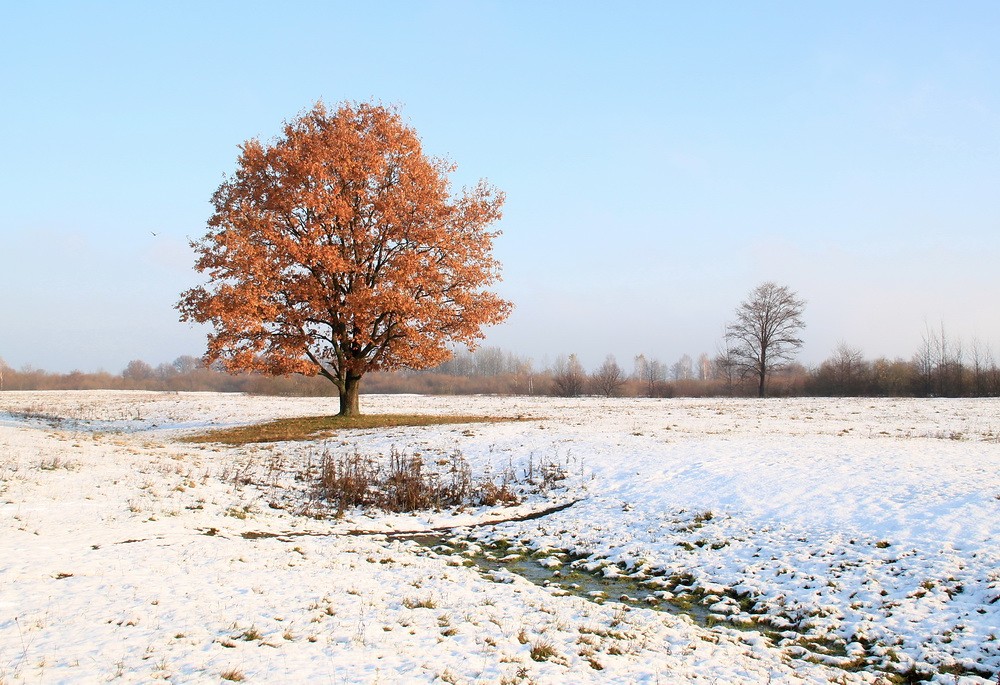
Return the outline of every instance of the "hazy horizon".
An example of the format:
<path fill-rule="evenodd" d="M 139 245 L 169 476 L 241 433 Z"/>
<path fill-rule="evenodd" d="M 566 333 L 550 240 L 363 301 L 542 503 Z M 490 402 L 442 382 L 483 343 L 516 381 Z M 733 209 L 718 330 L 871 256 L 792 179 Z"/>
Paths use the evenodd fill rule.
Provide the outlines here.
<path fill-rule="evenodd" d="M 373 100 L 397 104 L 430 153 L 457 162 L 456 189 L 484 177 L 508 195 L 495 252 L 504 266 L 499 292 L 517 306 L 507 323 L 488 330 L 485 343 L 543 363 L 573 352 L 592 370 L 610 352 L 628 369 L 639 352 L 670 365 L 683 355 L 715 354 L 725 324 L 754 285 L 770 280 L 789 287 L 807 301 L 800 362 L 817 365 L 843 340 L 869 357 L 911 358 L 928 326 L 970 346 L 975 338 L 1000 358 L 998 189 L 1000 182 L 1000 4 L 977 1 L 956 6 L 919 3 L 756 4 L 708 8 L 668 4 L 398 2 L 363 8 L 342 3 L 129 5 L 54 3 L 11 5 L 0 28 L 0 52 L 7 105 L 0 113 L 6 141 L 2 164 L 0 357 L 13 368 L 118 372 L 133 358 L 156 364 L 203 353 L 206 330 L 180 323 L 174 306 L 182 291 L 200 282 L 187 240 L 203 236 L 213 191 L 234 168 L 239 145 L 252 136 L 267 140 L 314 101 Z"/>

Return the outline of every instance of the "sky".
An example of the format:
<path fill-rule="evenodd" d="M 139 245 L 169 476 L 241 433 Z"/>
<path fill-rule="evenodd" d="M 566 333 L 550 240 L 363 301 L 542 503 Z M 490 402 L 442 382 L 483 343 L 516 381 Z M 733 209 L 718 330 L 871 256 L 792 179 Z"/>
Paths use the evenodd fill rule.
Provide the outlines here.
<path fill-rule="evenodd" d="M 0 23 L 0 356 L 10 367 L 118 372 L 133 358 L 156 364 L 204 352 L 207 328 L 180 322 L 175 306 L 182 291 L 202 283 L 189 242 L 205 234 L 212 192 L 234 168 L 241 142 L 273 139 L 286 122 L 321 99 L 330 106 L 345 100 L 396 104 L 429 153 L 456 162 L 455 189 L 485 178 L 508 197 L 494 251 L 505 267 L 497 290 L 517 306 L 507 323 L 488 329 L 485 343 L 534 359 L 537 368 L 573 352 L 592 370 L 610 353 L 626 367 L 639 352 L 666 363 L 717 351 L 725 324 L 752 288 L 766 280 L 788 286 L 807 302 L 800 362 L 818 365 L 841 341 L 874 357 L 911 358 L 929 327 L 968 347 L 976 340 L 1000 354 L 1000 4 L 994 2 L 676 3 L 672 2 L 175 2 L 6 3 Z"/>

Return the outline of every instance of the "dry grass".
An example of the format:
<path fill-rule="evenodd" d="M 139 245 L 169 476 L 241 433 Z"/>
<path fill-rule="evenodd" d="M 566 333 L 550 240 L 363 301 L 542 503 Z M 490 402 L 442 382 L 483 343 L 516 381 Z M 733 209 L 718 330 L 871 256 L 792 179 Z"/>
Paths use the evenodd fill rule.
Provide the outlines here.
<path fill-rule="evenodd" d="M 552 642 L 548 640 L 539 640 L 531 644 L 529 655 L 535 661 L 547 661 L 558 655 Z"/>
<path fill-rule="evenodd" d="M 340 430 L 363 429 L 479 423 L 494 423 L 529 420 L 529 417 L 510 417 L 450 415 L 390 414 L 373 414 L 353 417 L 325 416 L 301 417 L 277 420 L 259 424 L 217 430 L 185 437 L 181 441 L 195 443 L 220 443 L 232 445 L 267 442 L 312 440 Z"/>
<path fill-rule="evenodd" d="M 521 499 L 513 488 L 515 481 L 513 467 L 499 473 L 499 483 L 489 478 L 474 479 L 470 465 L 461 453 L 456 451 L 450 457 L 425 462 L 421 455 L 407 455 L 392 447 L 387 459 L 367 456 L 357 453 L 336 455 L 324 450 L 319 467 L 319 477 L 314 494 L 319 499 L 335 504 L 339 515 L 349 508 L 369 506 L 395 512 L 404 512 L 462 506 L 468 504 L 476 506 L 516 505 Z"/>
<path fill-rule="evenodd" d="M 409 609 L 424 608 L 429 609 L 433 609 L 438 606 L 432 597 L 429 596 L 425 598 L 417 599 L 411 597 L 407 597 L 402 600 L 403 606 Z"/>

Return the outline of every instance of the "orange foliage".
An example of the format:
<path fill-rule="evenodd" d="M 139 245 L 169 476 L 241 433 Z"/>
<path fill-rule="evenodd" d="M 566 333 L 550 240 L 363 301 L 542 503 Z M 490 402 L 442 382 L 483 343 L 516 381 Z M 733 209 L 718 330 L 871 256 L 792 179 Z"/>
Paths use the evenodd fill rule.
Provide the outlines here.
<path fill-rule="evenodd" d="M 486 288 L 499 279 L 499 264 L 491 254 L 495 235 L 486 228 L 500 218 L 504 195 L 484 182 L 452 198 L 447 175 L 455 168 L 443 160 L 426 157 L 415 131 L 404 124 L 396 111 L 372 104 L 343 104 L 332 113 L 321 102 L 284 127 L 283 135 L 269 145 L 254 139 L 243 144 L 236 172 L 215 191 L 207 235 L 191 244 L 199 255 L 195 269 L 208 275 L 208 285 L 185 291 L 178 305 L 182 320 L 212 323 L 206 361 L 221 361 L 229 371 L 257 371 L 269 374 L 323 374 L 340 388 L 342 414 L 357 413 L 358 382 L 367 371 L 432 367 L 449 357 L 448 343 L 473 344 L 482 337 L 481 327 L 505 320 L 512 305 Z"/>

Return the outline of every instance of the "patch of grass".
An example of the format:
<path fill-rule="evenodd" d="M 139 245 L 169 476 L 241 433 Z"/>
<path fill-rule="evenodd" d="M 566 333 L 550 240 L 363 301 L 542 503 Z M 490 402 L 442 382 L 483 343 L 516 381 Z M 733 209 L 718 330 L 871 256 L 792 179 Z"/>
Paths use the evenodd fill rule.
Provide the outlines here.
<path fill-rule="evenodd" d="M 221 679 L 236 682 L 242 682 L 245 678 L 244 674 L 239 670 L 235 668 L 231 668 L 220 673 Z"/>
<path fill-rule="evenodd" d="M 533 643 L 530 648 L 530 657 L 535 661 L 546 661 L 557 655 L 555 647 L 549 640 L 540 640 Z"/>
<path fill-rule="evenodd" d="M 247 641 L 258 641 L 263 639 L 263 634 L 254 626 L 252 625 L 241 634 L 232 639 L 241 639 Z"/>
<path fill-rule="evenodd" d="M 315 439 L 340 430 L 375 429 L 393 427 L 403 427 L 479 423 L 495 423 L 530 420 L 528 417 L 506 417 L 459 415 L 373 414 L 353 417 L 331 416 L 318 416 L 281 419 L 259 424 L 217 430 L 184 437 L 180 441 L 192 443 L 221 443 L 231 445 L 286 441 L 303 441 Z"/>
<path fill-rule="evenodd" d="M 402 602 L 403 606 L 409 609 L 422 608 L 433 609 L 437 606 L 432 597 L 429 597 L 421 599 L 416 599 L 409 597 L 405 597 Z"/>
<path fill-rule="evenodd" d="M 245 520 L 253 513 L 253 509 L 251 505 L 245 505 L 241 506 L 231 506 L 226 510 L 225 515 L 233 517 L 241 520 Z"/>
<path fill-rule="evenodd" d="M 43 459 L 38 465 L 38 469 L 45 471 L 54 471 L 59 469 L 74 470 L 77 468 L 77 464 L 64 460 L 57 456 L 50 459 Z"/>

